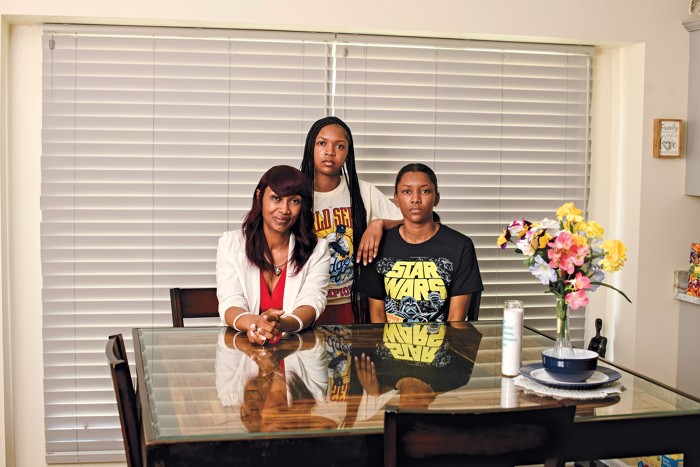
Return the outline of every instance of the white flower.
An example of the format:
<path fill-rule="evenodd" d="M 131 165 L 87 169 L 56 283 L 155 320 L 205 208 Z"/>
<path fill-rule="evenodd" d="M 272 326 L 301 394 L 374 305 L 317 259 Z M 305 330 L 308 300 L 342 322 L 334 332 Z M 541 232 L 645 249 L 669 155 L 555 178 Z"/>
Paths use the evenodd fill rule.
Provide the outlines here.
<path fill-rule="evenodd" d="M 559 230 L 560 228 L 560 223 L 556 220 L 551 220 L 547 218 L 546 218 L 541 221 L 540 221 L 538 225 L 541 229 L 548 230 Z"/>
<path fill-rule="evenodd" d="M 531 231 L 521 239 L 516 242 L 517 248 L 521 250 L 524 256 L 530 257 L 534 255 L 535 251 L 531 244 L 532 235 Z"/>
<path fill-rule="evenodd" d="M 555 270 L 544 260 L 538 255 L 535 259 L 535 265 L 529 267 L 530 272 L 539 280 L 542 284 L 547 285 L 551 282 L 555 282 L 557 279 L 557 274 Z"/>

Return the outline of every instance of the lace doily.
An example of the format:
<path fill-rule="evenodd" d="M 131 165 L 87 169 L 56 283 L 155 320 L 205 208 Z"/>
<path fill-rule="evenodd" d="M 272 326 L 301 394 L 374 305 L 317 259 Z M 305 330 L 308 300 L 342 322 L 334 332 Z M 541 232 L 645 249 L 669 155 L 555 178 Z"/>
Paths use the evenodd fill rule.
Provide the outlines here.
<path fill-rule="evenodd" d="M 514 379 L 514 384 L 530 392 L 545 396 L 552 397 L 559 400 L 561 399 L 584 400 L 603 399 L 622 392 L 625 388 L 623 383 L 619 380 L 593 389 L 564 389 L 547 386 L 520 375 Z"/>

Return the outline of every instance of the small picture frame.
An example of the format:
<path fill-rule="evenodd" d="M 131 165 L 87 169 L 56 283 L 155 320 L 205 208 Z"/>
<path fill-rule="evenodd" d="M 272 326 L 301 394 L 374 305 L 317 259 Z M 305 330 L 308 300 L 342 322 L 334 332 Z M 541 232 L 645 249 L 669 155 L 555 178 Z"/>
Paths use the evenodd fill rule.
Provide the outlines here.
<path fill-rule="evenodd" d="M 683 144 L 683 122 L 679 119 L 654 119 L 654 134 L 653 155 L 657 158 L 680 158 L 682 154 Z"/>

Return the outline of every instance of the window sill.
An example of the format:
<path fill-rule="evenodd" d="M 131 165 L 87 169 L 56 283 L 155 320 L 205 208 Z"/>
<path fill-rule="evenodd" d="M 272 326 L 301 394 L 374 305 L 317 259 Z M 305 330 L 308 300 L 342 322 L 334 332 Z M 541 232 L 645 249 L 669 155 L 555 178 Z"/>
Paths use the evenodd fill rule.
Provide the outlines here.
<path fill-rule="evenodd" d="M 698 305 L 700 305 L 700 297 L 690 296 L 692 295 L 687 295 L 688 271 L 684 271 L 674 271 L 674 298 L 679 300 Z"/>

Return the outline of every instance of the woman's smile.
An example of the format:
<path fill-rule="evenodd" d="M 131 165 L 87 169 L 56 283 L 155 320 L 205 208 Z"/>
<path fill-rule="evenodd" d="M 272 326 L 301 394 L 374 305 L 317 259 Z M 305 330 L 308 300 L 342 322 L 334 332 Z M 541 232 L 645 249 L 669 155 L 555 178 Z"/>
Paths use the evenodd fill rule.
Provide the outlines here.
<path fill-rule="evenodd" d="M 273 219 L 278 223 L 281 225 L 285 226 L 290 223 L 291 219 L 291 216 L 273 216 Z"/>

